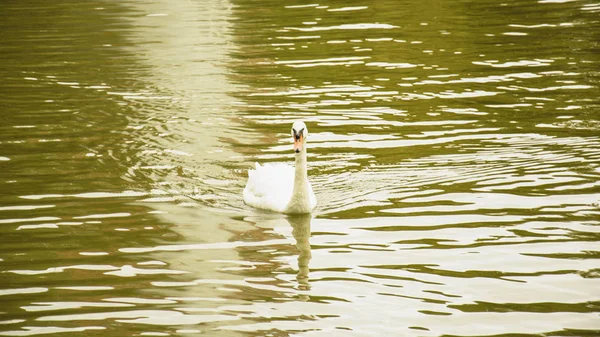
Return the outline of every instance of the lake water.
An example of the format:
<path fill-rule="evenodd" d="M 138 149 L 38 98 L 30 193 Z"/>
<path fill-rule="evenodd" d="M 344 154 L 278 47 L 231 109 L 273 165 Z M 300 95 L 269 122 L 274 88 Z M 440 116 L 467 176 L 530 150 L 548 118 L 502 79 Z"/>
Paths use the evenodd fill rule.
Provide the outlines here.
<path fill-rule="evenodd" d="M 4 1 L 0 13 L 0 310 L 0 335 L 171 336 L 432 336 L 596 336 L 600 334 L 600 9 L 598 1 L 553 0 L 367 1 L 186 1 L 66 1 Z M 303 119 L 309 127 L 309 176 L 320 204 L 313 217 L 289 217 L 252 210 L 241 201 L 248 170 L 257 162 L 293 162 L 290 128 L 293 120 Z"/>

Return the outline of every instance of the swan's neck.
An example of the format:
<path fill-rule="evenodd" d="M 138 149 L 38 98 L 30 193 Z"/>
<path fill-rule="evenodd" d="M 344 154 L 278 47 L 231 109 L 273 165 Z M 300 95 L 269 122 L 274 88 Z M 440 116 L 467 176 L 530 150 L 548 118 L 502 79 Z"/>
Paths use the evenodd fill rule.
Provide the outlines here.
<path fill-rule="evenodd" d="M 310 213 L 311 209 L 309 195 L 307 171 L 307 161 L 306 144 L 304 144 L 301 151 L 295 155 L 295 174 L 293 190 L 291 199 L 286 208 L 285 213 L 291 214 L 300 213 Z"/>

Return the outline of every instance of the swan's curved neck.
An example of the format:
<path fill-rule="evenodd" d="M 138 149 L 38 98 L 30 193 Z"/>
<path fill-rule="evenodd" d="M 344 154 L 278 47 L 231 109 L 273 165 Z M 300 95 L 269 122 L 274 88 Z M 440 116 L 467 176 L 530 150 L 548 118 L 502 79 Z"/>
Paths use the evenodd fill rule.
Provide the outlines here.
<path fill-rule="evenodd" d="M 307 159 L 306 144 L 303 145 L 301 151 L 295 155 L 295 173 L 292 197 L 286 208 L 285 213 L 291 214 L 300 213 L 310 213 L 311 209 L 310 204 L 307 171 Z"/>

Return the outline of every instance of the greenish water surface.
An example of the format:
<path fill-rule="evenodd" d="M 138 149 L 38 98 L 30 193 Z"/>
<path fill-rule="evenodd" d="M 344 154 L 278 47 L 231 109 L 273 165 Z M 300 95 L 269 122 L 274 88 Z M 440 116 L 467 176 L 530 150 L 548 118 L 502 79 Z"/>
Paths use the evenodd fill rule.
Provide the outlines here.
<path fill-rule="evenodd" d="M 192 336 L 596 336 L 600 334 L 600 4 L 596 1 L 555 0 L 365 1 L 135 1 L 8 1 L 0 4 L 0 330 L 0 336 Z M 288 217 L 254 210 L 243 204 L 242 191 L 254 162 L 294 162 L 289 129 L 293 120 L 304 119 L 309 129 L 309 176 L 320 205 L 310 217 Z"/>

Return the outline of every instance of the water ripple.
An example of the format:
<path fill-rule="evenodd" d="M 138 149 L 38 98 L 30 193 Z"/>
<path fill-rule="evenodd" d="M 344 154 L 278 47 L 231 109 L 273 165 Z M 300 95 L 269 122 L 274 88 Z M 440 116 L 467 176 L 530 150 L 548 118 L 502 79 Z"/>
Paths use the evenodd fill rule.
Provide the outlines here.
<path fill-rule="evenodd" d="M 0 294 L 2 303 L 1 336 L 54 334 L 153 335 L 207 334 L 216 336 L 245 335 L 459 336 L 476 335 L 598 335 L 598 242 L 600 238 L 600 146 L 598 112 L 597 4 L 581 1 L 557 0 L 499 3 L 494 1 L 410 2 L 287 4 L 269 0 L 265 3 L 164 1 L 84 2 L 27 7 L 8 3 L 3 7 L 2 82 L 3 123 L 0 127 Z M 243 204 L 241 196 L 249 169 L 256 161 L 294 163 L 289 124 L 299 118 L 308 123 L 309 176 L 320 204 L 312 217 L 284 216 L 256 211 Z"/>

